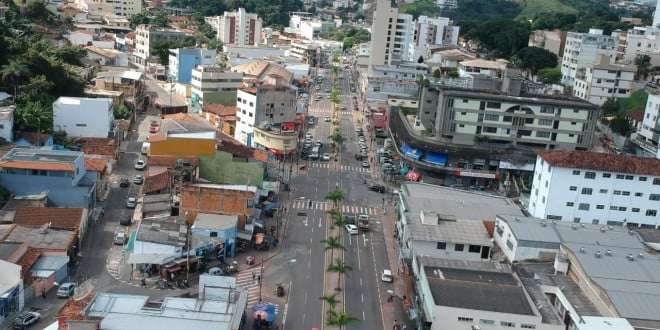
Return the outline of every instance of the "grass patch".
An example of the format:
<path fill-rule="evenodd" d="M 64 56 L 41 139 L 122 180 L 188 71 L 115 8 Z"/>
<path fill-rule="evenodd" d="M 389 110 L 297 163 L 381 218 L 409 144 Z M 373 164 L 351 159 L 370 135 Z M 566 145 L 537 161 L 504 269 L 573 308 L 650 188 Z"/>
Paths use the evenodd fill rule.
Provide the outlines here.
<path fill-rule="evenodd" d="M 519 16 L 523 16 L 529 19 L 533 19 L 537 15 L 541 13 L 547 13 L 551 12 L 556 13 L 577 13 L 576 9 L 570 6 L 565 5 L 558 0 L 516 0 L 520 5 L 523 9 Z"/>

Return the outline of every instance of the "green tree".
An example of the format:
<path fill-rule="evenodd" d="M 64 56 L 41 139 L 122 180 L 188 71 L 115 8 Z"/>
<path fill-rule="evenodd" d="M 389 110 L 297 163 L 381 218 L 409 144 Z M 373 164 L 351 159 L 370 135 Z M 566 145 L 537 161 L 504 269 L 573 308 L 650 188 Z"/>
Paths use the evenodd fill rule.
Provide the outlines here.
<path fill-rule="evenodd" d="M 9 83 L 13 87 L 14 93 L 14 99 L 16 99 L 18 94 L 18 88 L 22 79 L 26 77 L 30 76 L 31 73 L 27 66 L 23 64 L 17 60 L 12 60 L 10 59 L 8 64 L 2 66 L 0 73 L 2 80 Z"/>
<path fill-rule="evenodd" d="M 333 263 L 329 266 L 328 266 L 326 270 L 330 272 L 334 272 L 338 274 L 338 278 L 337 287 L 335 288 L 336 292 L 341 290 L 341 279 L 343 275 L 349 276 L 348 275 L 348 271 L 352 270 L 352 267 L 348 265 L 340 258 L 336 258 L 334 263 Z"/>
<path fill-rule="evenodd" d="M 151 24 L 152 24 L 159 27 L 168 27 L 170 23 L 170 19 L 168 13 L 162 10 L 157 12 L 155 16 L 151 19 Z"/>
<path fill-rule="evenodd" d="M 320 241 L 321 243 L 325 244 L 324 251 L 330 250 L 331 252 L 331 259 L 335 258 L 334 257 L 334 250 L 345 250 L 345 247 L 340 243 L 339 238 L 339 237 L 332 236 Z"/>
<path fill-rule="evenodd" d="M 537 75 L 540 81 L 541 82 L 545 84 L 557 84 L 560 82 L 562 75 L 561 70 L 558 68 L 543 68 L 538 71 Z"/>
<path fill-rule="evenodd" d="M 47 3 L 42 0 L 37 0 L 28 2 L 26 13 L 27 17 L 38 21 L 45 22 L 50 21 L 50 13 L 46 7 Z"/>
<path fill-rule="evenodd" d="M 334 326 L 338 326 L 340 330 L 345 326 L 350 323 L 359 321 L 359 318 L 350 315 L 344 312 L 338 312 L 334 310 L 330 310 L 328 313 L 328 325 Z"/>
<path fill-rule="evenodd" d="M 636 72 L 637 77 L 635 78 L 639 79 L 646 80 L 648 76 L 650 67 L 651 67 L 650 58 L 648 55 L 637 55 L 634 61 L 634 63 L 637 67 L 637 74 Z"/>
<path fill-rule="evenodd" d="M 129 22 L 131 27 L 134 28 L 139 25 L 144 24 L 149 24 L 151 20 L 151 19 L 146 13 L 142 12 L 133 15 L 129 17 Z"/>
<path fill-rule="evenodd" d="M 214 49 L 217 51 L 222 51 L 223 49 L 224 44 L 223 43 L 220 39 L 215 38 L 211 38 L 207 44 L 207 49 Z"/>
<path fill-rule="evenodd" d="M 606 116 L 612 116 L 617 114 L 618 112 L 619 107 L 619 103 L 617 99 L 613 98 L 609 98 L 609 99 L 605 101 L 603 105 L 601 107 L 603 110 L 603 115 Z"/>
<path fill-rule="evenodd" d="M 492 51 L 494 56 L 507 58 L 516 53 L 521 49 L 527 46 L 529 37 L 531 30 L 530 23 L 518 20 L 514 21 L 502 20 L 485 22 L 479 26 L 477 30 L 476 37 L 478 41 Z"/>
<path fill-rule="evenodd" d="M 19 92 L 22 98 L 28 101 L 48 103 L 52 102 L 52 95 L 47 94 L 54 87 L 54 83 L 48 80 L 45 75 L 40 75 L 31 78 L 27 83 L 20 86 L 19 88 Z"/>
<path fill-rule="evenodd" d="M 69 138 L 67 132 L 62 130 L 58 130 L 58 131 L 53 132 L 53 142 L 54 144 L 62 146 L 66 148 L 70 148 L 73 144 L 73 139 Z"/>
<path fill-rule="evenodd" d="M 516 55 L 520 62 L 521 67 L 530 71 L 531 75 L 534 76 L 540 69 L 545 68 L 555 68 L 557 65 L 557 55 L 545 49 L 537 47 L 526 47 L 518 51 Z"/>
<path fill-rule="evenodd" d="M 619 115 L 612 120 L 611 119 L 609 127 L 614 131 L 624 136 L 628 137 L 631 133 L 635 131 L 635 129 L 632 125 L 628 119 L 621 115 Z"/>
<path fill-rule="evenodd" d="M 440 12 L 440 9 L 434 1 L 428 0 L 422 0 L 404 4 L 399 7 L 399 13 L 411 14 L 415 20 L 420 16 L 424 15 L 428 17 L 437 17 Z"/>
<path fill-rule="evenodd" d="M 443 75 L 442 74 L 439 68 L 437 68 L 433 71 L 432 76 L 434 78 L 439 78 Z"/>
<path fill-rule="evenodd" d="M 325 295 L 319 298 L 328 304 L 332 310 L 333 310 L 340 301 L 341 300 L 337 299 L 337 293 L 333 293 L 332 295 Z"/>
<path fill-rule="evenodd" d="M 125 105 L 121 105 L 118 107 L 114 107 L 113 112 L 114 118 L 117 119 L 129 119 L 132 113 L 130 109 L 128 109 Z"/>
<path fill-rule="evenodd" d="M 21 131 L 41 133 L 48 133 L 52 130 L 53 124 L 53 114 L 50 106 L 40 102 L 28 102 L 28 103 L 17 108 L 15 114 L 17 130 Z"/>
<path fill-rule="evenodd" d="M 82 66 L 82 58 L 87 57 L 87 51 L 81 46 L 65 46 L 61 47 L 57 47 L 54 52 L 54 57 L 58 60 L 64 63 L 76 66 Z"/>

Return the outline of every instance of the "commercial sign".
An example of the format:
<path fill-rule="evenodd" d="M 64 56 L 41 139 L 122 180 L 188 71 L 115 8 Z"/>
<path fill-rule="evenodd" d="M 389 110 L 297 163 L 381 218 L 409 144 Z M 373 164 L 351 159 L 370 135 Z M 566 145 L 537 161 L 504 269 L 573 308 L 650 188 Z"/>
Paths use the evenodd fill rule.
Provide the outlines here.
<path fill-rule="evenodd" d="M 499 174 L 495 173 L 486 173 L 478 172 L 460 171 L 456 171 L 456 175 L 458 176 L 467 177 L 472 177 L 481 178 L 494 179 L 499 180 Z"/>

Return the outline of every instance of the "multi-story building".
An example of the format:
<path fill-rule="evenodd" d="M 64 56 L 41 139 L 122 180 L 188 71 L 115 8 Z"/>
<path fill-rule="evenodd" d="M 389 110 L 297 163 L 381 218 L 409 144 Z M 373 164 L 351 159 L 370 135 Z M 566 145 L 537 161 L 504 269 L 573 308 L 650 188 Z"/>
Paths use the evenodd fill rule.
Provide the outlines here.
<path fill-rule="evenodd" d="M 578 73 L 578 70 L 584 68 L 587 64 L 594 63 L 597 54 L 604 54 L 613 59 L 615 58 L 618 42 L 616 38 L 603 35 L 603 31 L 599 29 L 590 29 L 588 33 L 568 32 L 564 48 L 564 52 L 561 63 L 562 82 L 572 86 Z"/>
<path fill-rule="evenodd" d="M 588 149 L 591 145 L 599 112 L 598 107 L 580 99 L 542 95 L 526 95 L 459 88 L 433 85 L 423 89 L 417 118 L 424 127 L 433 131 L 438 138 L 455 144 L 466 145 L 474 145 L 481 141 L 488 141 L 491 145 L 510 146 L 524 146 L 533 148 L 556 149 Z M 520 82 L 514 80 L 504 84 L 502 90 L 507 91 Z"/>
<path fill-rule="evenodd" d="M 109 98 L 86 98 L 60 97 L 53 102 L 53 131 L 65 131 L 69 137 L 89 137 L 106 138 L 112 135 L 114 117 L 113 108 L 113 101 Z"/>
<path fill-rule="evenodd" d="M 135 63 L 140 66 L 146 66 L 151 59 L 152 54 L 150 52 L 151 43 L 160 40 L 167 39 L 183 41 L 186 37 L 186 33 L 173 29 L 165 28 L 141 24 L 136 27 L 134 59 Z"/>
<path fill-rule="evenodd" d="M 297 42 L 292 42 L 290 48 L 290 55 L 299 59 L 303 63 L 307 64 L 313 67 L 315 67 L 320 61 L 322 54 L 321 48 L 316 43 L 310 42 L 299 41 Z"/>
<path fill-rule="evenodd" d="M 190 84 L 193 69 L 199 66 L 204 67 L 208 67 L 216 65 L 217 61 L 216 57 L 217 53 L 214 49 L 210 50 L 197 48 L 181 48 L 177 49 L 169 49 L 169 78 L 173 81 L 185 84 Z"/>
<path fill-rule="evenodd" d="M 217 33 L 217 38 L 226 44 L 237 45 L 256 46 L 261 44 L 261 34 L 262 22 L 257 14 L 247 13 L 243 7 L 234 12 L 225 12 L 223 16 L 206 17 L 205 21 L 212 26 Z"/>
<path fill-rule="evenodd" d="M 631 140 L 646 153 L 651 156 L 660 159 L 660 96 L 657 91 L 652 91 L 648 96 L 647 102 L 641 124 L 637 131 L 631 136 Z"/>
<path fill-rule="evenodd" d="M 660 228 L 660 159 L 615 154 L 580 151 L 543 150 L 538 152 L 528 209 L 532 216 L 554 220 L 613 225 L 623 225 L 656 228 Z"/>
<path fill-rule="evenodd" d="M 563 57 L 564 48 L 566 37 L 566 32 L 557 29 L 552 31 L 542 30 L 536 30 L 531 33 L 529 38 L 528 47 L 536 47 L 545 49 L 561 58 Z"/>
<path fill-rule="evenodd" d="M 290 82 L 278 76 L 272 75 L 258 81 L 250 82 L 239 88 L 237 92 L 236 113 L 236 128 L 234 138 L 248 146 L 266 150 L 272 149 L 282 151 L 295 152 L 297 138 L 295 121 L 297 96 L 297 88 L 293 87 Z"/>
<path fill-rule="evenodd" d="M 375 10 L 373 15 L 372 30 L 370 45 L 371 49 L 369 57 L 369 66 L 379 65 L 382 66 L 390 64 L 395 46 L 396 27 L 397 27 L 398 8 L 392 6 L 392 0 L 377 0 Z"/>
<path fill-rule="evenodd" d="M 81 10 L 90 14 L 97 15 L 112 15 L 128 17 L 142 12 L 143 7 L 142 5 L 142 1 L 138 0 L 117 1 L 111 0 L 75 0 L 76 7 Z"/>
<path fill-rule="evenodd" d="M 633 64 L 637 56 L 645 54 L 657 54 L 658 52 L 660 29 L 656 27 L 633 27 L 633 29 L 628 30 L 625 38 L 626 40 L 624 57 L 623 58 L 623 62 L 627 64 Z M 650 55 L 651 59 L 656 56 Z"/>
<path fill-rule="evenodd" d="M 234 72 L 218 67 L 208 67 L 198 66 L 192 70 L 192 75 L 191 84 L 192 88 L 191 93 L 191 107 L 198 109 L 206 105 L 214 103 L 233 106 L 236 102 L 236 94 L 238 87 L 242 84 L 243 72 Z"/>
<path fill-rule="evenodd" d="M 604 54 L 597 54 L 595 63 L 589 64 L 582 70 L 578 70 L 575 82 L 573 88 L 573 94 L 580 98 L 600 106 L 610 99 L 627 98 L 634 91 L 636 86 L 635 77 L 637 70 L 636 66 L 632 65 L 614 64 L 611 63 L 612 59 Z"/>
<path fill-rule="evenodd" d="M 435 18 L 431 18 L 421 15 L 414 23 L 414 33 L 412 42 L 408 49 L 409 52 L 407 58 L 408 61 L 417 61 L 420 56 L 424 56 L 429 45 L 456 45 L 458 42 L 459 30 L 459 26 L 454 26 L 452 21 L 448 18 L 443 17 Z"/>
<path fill-rule="evenodd" d="M 655 27 L 660 27 L 660 2 L 656 2 L 656 5 L 655 10 L 653 15 L 653 19 L 652 26 Z"/>

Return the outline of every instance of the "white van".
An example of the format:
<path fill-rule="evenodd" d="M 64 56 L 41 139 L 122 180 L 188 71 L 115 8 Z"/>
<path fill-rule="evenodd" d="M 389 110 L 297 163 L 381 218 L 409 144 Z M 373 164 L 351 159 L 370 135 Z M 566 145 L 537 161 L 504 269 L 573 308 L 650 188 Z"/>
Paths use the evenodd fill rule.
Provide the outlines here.
<path fill-rule="evenodd" d="M 150 147 L 150 143 L 148 142 L 143 142 L 142 146 L 141 147 L 141 154 L 143 155 L 147 155 L 149 153 Z"/>

